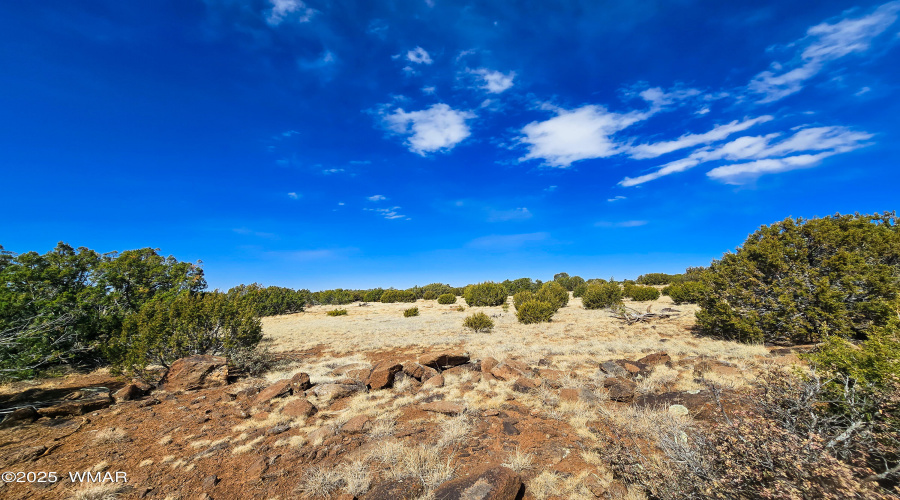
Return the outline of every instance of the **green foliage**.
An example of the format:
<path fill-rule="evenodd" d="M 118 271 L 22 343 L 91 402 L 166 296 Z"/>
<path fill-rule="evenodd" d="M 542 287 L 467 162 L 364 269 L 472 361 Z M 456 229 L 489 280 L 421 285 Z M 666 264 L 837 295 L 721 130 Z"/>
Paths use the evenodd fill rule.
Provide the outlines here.
<path fill-rule="evenodd" d="M 702 299 L 706 290 L 706 286 L 702 282 L 686 281 L 679 284 L 669 285 L 662 290 L 662 293 L 671 297 L 674 303 L 679 305 L 685 303 L 699 303 Z"/>
<path fill-rule="evenodd" d="M 418 307 L 413 307 L 404 310 L 404 317 L 410 317 L 419 316 L 419 311 Z"/>
<path fill-rule="evenodd" d="M 525 324 L 530 324 L 544 322 L 550 322 L 553 315 L 557 310 L 551 303 L 538 300 L 531 300 L 521 304 L 520 307 L 517 307 L 516 315 L 519 322 Z"/>
<path fill-rule="evenodd" d="M 244 376 L 259 377 L 269 371 L 276 366 L 277 361 L 274 355 L 267 349 L 262 349 L 258 348 L 238 348 L 229 353 L 228 359 L 229 377 L 234 373 L 240 374 Z"/>
<path fill-rule="evenodd" d="M 364 292 L 363 297 L 363 301 L 368 302 L 380 302 L 383 294 L 386 290 L 379 288 L 375 288 L 377 289 L 372 289 Z"/>
<path fill-rule="evenodd" d="M 438 296 L 437 301 L 439 304 L 452 304 L 456 303 L 457 298 L 454 294 L 450 293 L 446 293 Z"/>
<path fill-rule="evenodd" d="M 566 282 L 563 286 L 569 291 L 574 291 L 574 289 L 582 285 L 586 284 L 586 281 L 582 277 L 578 276 L 571 276 Z"/>
<path fill-rule="evenodd" d="M 467 309 L 466 308 L 464 305 L 460 304 L 456 309 L 457 312 L 463 312 Z"/>
<path fill-rule="evenodd" d="M 897 328 L 900 321 L 896 312 L 900 307 L 900 228 L 894 212 L 881 215 L 838 215 L 817 219 L 786 219 L 771 226 L 763 226 L 749 237 L 742 247 L 714 262 L 702 276 L 708 288 L 700 303 L 701 309 L 697 314 L 699 327 L 708 335 L 747 342 L 765 342 L 784 344 L 817 342 L 829 336 L 863 339 L 874 329 L 885 327 Z"/>
<path fill-rule="evenodd" d="M 517 293 L 513 296 L 513 304 L 516 309 L 519 309 L 522 304 L 535 299 L 534 294 L 530 291 L 525 290 Z"/>
<path fill-rule="evenodd" d="M 146 302 L 158 296 L 172 297 L 180 293 L 198 291 L 206 286 L 202 270 L 198 265 L 160 256 L 157 250 L 148 248 L 101 255 L 87 248 L 74 248 L 61 242 L 51 251 L 42 255 L 32 251 L 18 255 L 0 249 L 0 336 L 0 378 L 22 378 L 34 376 L 40 371 L 61 366 L 93 366 L 102 362 L 111 337 L 117 334 L 126 316 L 135 312 Z"/>
<path fill-rule="evenodd" d="M 422 297 L 425 300 L 433 300 L 437 299 L 438 295 L 436 292 L 429 290 L 425 291 Z"/>
<path fill-rule="evenodd" d="M 575 287 L 573 291 L 573 297 L 577 298 L 582 297 L 584 293 L 587 289 L 589 285 L 586 283 L 582 283 Z"/>
<path fill-rule="evenodd" d="M 390 289 L 383 292 L 381 298 L 381 302 L 384 303 L 409 302 L 416 302 L 416 296 L 414 292 L 407 290 L 402 290 Z"/>
<path fill-rule="evenodd" d="M 237 349 L 254 348 L 262 338 L 261 323 L 254 309 L 245 303 L 218 292 L 192 293 L 185 292 L 175 297 L 158 296 L 144 304 L 138 312 L 127 317 L 123 325 L 120 335 L 113 339 L 109 352 L 115 354 L 112 360 L 116 367 L 128 371 L 142 371 L 149 363 L 157 363 L 167 367 L 171 362 L 182 357 L 198 354 L 222 354 L 227 355 Z"/>
<path fill-rule="evenodd" d="M 230 299 L 241 302 L 255 311 L 260 316 L 269 316 L 302 312 L 305 305 L 308 293 L 307 291 L 296 291 L 292 289 L 273 286 L 267 288 L 255 283 L 250 285 L 241 285 L 231 288 L 227 293 Z"/>
<path fill-rule="evenodd" d="M 541 285 L 539 280 L 536 282 L 529 278 L 520 278 L 512 281 L 506 280 L 501 283 L 508 295 L 512 296 L 522 291 L 529 291 L 534 292 L 538 290 Z"/>
<path fill-rule="evenodd" d="M 535 295 L 535 300 L 549 303 L 553 306 L 554 312 L 567 305 L 569 298 L 568 290 L 556 281 L 545 283 Z"/>
<path fill-rule="evenodd" d="M 641 275 L 637 278 L 636 283 L 643 285 L 667 285 L 673 282 L 677 275 L 672 275 L 664 273 L 650 273 Z"/>
<path fill-rule="evenodd" d="M 348 311 L 345 309 L 335 309 L 325 313 L 329 316 L 334 317 L 339 316 L 348 315 Z"/>
<path fill-rule="evenodd" d="M 583 305 L 585 309 L 596 309 L 612 307 L 622 303 L 623 293 L 620 287 L 614 283 L 606 283 L 602 284 L 593 284 L 588 286 L 582 297 Z"/>
<path fill-rule="evenodd" d="M 490 331 L 494 326 L 493 320 L 486 314 L 482 312 L 478 312 L 465 318 L 463 323 L 463 327 L 472 329 L 476 332 L 483 332 Z"/>
<path fill-rule="evenodd" d="M 315 292 L 310 294 L 310 299 L 312 303 L 319 305 L 342 305 L 351 303 L 362 298 L 363 297 L 356 297 L 356 294 L 352 290 L 336 289 L 331 290 L 326 290 Z"/>
<path fill-rule="evenodd" d="M 424 292 L 423 296 L 429 292 L 433 293 L 435 297 L 445 294 L 449 293 L 453 293 L 454 288 L 448 284 L 436 283 L 431 283 L 423 287 Z"/>
<path fill-rule="evenodd" d="M 507 295 L 503 286 L 497 283 L 491 282 L 485 282 L 468 286 L 465 290 L 464 297 L 466 302 L 470 307 L 475 306 L 498 306 L 504 303 L 507 299 Z"/>
<path fill-rule="evenodd" d="M 840 374 L 849 377 L 856 384 L 874 391 L 889 389 L 900 383 L 900 331 L 880 328 L 872 332 L 869 339 L 862 342 L 857 346 L 837 336 L 829 336 L 814 352 L 803 356 L 819 371 L 828 375 Z"/>
<path fill-rule="evenodd" d="M 638 301 L 644 301 L 655 300 L 660 297 L 660 291 L 653 287 L 649 286 L 631 285 L 627 285 L 624 289 L 624 294 L 633 300 Z"/>

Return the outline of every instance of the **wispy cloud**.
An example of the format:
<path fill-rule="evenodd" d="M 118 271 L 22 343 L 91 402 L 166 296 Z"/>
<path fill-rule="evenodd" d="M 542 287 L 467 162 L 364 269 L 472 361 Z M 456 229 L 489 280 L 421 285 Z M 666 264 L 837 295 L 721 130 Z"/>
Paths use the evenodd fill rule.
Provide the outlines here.
<path fill-rule="evenodd" d="M 490 235 L 477 238 L 467 243 L 465 247 L 481 250 L 504 251 L 509 251 L 519 249 L 527 244 L 545 241 L 549 239 L 550 234 L 546 232 L 535 232 L 531 233 L 500 235 Z"/>
<path fill-rule="evenodd" d="M 633 178 L 627 177 L 618 183 L 623 186 L 635 186 L 671 174 L 684 171 L 703 163 L 718 160 L 729 160 L 733 161 L 770 159 L 775 160 L 784 160 L 777 169 L 772 161 L 760 163 L 743 173 L 735 164 L 723 170 L 715 169 L 718 173 L 709 177 L 719 180 L 745 178 L 750 171 L 767 173 L 790 170 L 792 165 L 797 169 L 801 163 L 808 166 L 824 158 L 835 154 L 848 152 L 866 146 L 868 141 L 874 135 L 864 132 L 854 131 L 845 127 L 829 126 L 802 128 L 796 130 L 793 135 L 778 141 L 782 134 L 774 133 L 763 136 L 744 136 L 717 147 L 697 150 L 687 157 L 666 164 L 654 172 Z M 816 155 L 816 161 L 809 161 L 808 155 L 802 155 L 799 159 L 787 160 L 788 156 L 803 152 L 821 152 L 825 155 Z"/>
<path fill-rule="evenodd" d="M 269 0 L 272 7 L 268 12 L 266 22 L 271 26 L 277 26 L 287 20 L 302 23 L 309 22 L 317 10 L 308 7 L 300 0 Z"/>
<path fill-rule="evenodd" d="M 612 198 L 607 199 L 608 202 L 614 202 L 624 200 L 628 198 L 624 196 L 619 195 Z"/>
<path fill-rule="evenodd" d="M 501 93 L 507 90 L 513 86 L 513 81 L 515 76 L 515 72 L 511 72 L 505 74 L 499 71 L 491 70 L 483 68 L 472 70 L 468 70 L 473 74 L 478 76 L 482 83 L 480 88 L 484 89 L 491 93 Z"/>
<path fill-rule="evenodd" d="M 646 225 L 649 222 L 645 220 L 628 220 L 619 222 L 601 221 L 597 222 L 593 225 L 596 227 L 619 228 L 626 228 L 637 227 Z"/>
<path fill-rule="evenodd" d="M 385 196 L 378 194 L 367 197 L 367 200 L 374 202 L 386 200 L 387 199 Z"/>
<path fill-rule="evenodd" d="M 362 210 L 373 212 L 380 214 L 384 218 L 389 220 L 400 219 L 410 220 L 410 218 L 405 215 L 396 212 L 402 208 L 399 206 L 395 206 L 390 208 L 365 208 Z"/>
<path fill-rule="evenodd" d="M 326 175 L 341 173 L 345 171 L 345 169 L 339 168 L 332 168 L 330 169 L 326 169 L 322 170 L 322 173 Z"/>
<path fill-rule="evenodd" d="M 808 29 L 805 37 L 790 45 L 803 48 L 793 61 L 785 64 L 773 63 L 772 69 L 761 72 L 751 81 L 748 87 L 751 92 L 762 95 L 760 103 L 774 102 L 799 91 L 804 87 L 805 82 L 818 74 L 830 63 L 853 53 L 862 53 L 869 50 L 874 39 L 883 33 L 896 22 L 900 8 L 900 1 L 894 1 L 881 5 L 865 16 L 850 17 L 852 11 L 847 11 L 840 19 L 832 23 L 826 22 L 813 26 Z"/>
<path fill-rule="evenodd" d="M 532 214 L 525 206 L 510 210 L 491 210 L 489 214 L 488 221 L 491 222 L 511 221 L 518 220 L 526 220 L 532 218 Z"/>
<path fill-rule="evenodd" d="M 638 159 L 654 158 L 674 151 L 702 144 L 707 144 L 720 141 L 737 132 L 743 131 L 757 124 L 771 121 L 774 117 L 767 115 L 741 121 L 735 120 L 727 124 L 716 126 L 708 132 L 697 134 L 686 134 L 674 140 L 638 145 L 631 148 L 629 153 L 631 157 Z"/>
<path fill-rule="evenodd" d="M 302 196 L 295 192 L 290 192 L 286 195 L 290 198 L 296 200 L 300 198 Z"/>
<path fill-rule="evenodd" d="M 245 227 L 238 228 L 233 228 L 232 231 L 237 234 L 248 236 L 253 236 L 255 237 L 274 240 L 279 238 L 277 234 L 267 232 L 263 232 L 255 231 Z"/>
<path fill-rule="evenodd" d="M 406 144 L 411 152 L 424 156 L 428 153 L 443 151 L 448 151 L 468 137 L 471 133 L 466 121 L 477 117 L 472 112 L 453 109 L 445 103 L 439 103 L 421 111 L 406 112 L 402 108 L 398 108 L 389 114 L 382 114 L 382 119 L 389 129 L 395 133 L 407 136 Z"/>
<path fill-rule="evenodd" d="M 429 65 L 433 63 L 432 59 L 427 51 L 421 47 L 417 47 L 407 52 L 406 56 L 407 60 L 413 63 L 418 64 L 422 64 Z"/>

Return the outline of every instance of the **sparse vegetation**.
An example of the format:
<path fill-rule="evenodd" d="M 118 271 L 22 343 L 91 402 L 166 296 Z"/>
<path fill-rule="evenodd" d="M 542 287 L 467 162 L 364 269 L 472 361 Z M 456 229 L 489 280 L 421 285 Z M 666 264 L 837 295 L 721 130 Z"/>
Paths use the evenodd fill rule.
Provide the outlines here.
<path fill-rule="evenodd" d="M 517 293 L 513 296 L 513 304 L 516 309 L 519 309 L 523 303 L 536 299 L 534 295 L 531 291 L 524 290 Z"/>
<path fill-rule="evenodd" d="M 438 295 L 435 291 L 428 290 L 423 293 L 422 299 L 427 300 L 433 300 L 437 299 Z"/>
<path fill-rule="evenodd" d="M 567 305 L 569 298 L 569 294 L 565 287 L 564 287 L 555 281 L 544 284 L 534 296 L 535 300 L 548 303 L 553 307 L 554 312 Z"/>
<path fill-rule="evenodd" d="M 660 297 L 660 291 L 651 286 L 629 285 L 624 288 L 624 294 L 633 300 L 638 301 L 646 301 L 655 300 Z"/>
<path fill-rule="evenodd" d="M 474 285 L 470 285 L 465 289 L 464 296 L 467 305 L 471 307 L 476 306 L 482 307 L 485 306 L 498 306 L 506 301 L 507 295 L 505 290 L 502 285 L 492 282 L 485 282 Z"/>
<path fill-rule="evenodd" d="M 410 317 L 419 316 L 419 311 L 418 307 L 412 307 L 414 308 L 409 308 L 404 310 L 404 314 L 403 312 L 404 317 Z"/>
<path fill-rule="evenodd" d="M 494 326 L 494 322 L 489 316 L 482 312 L 478 312 L 465 318 L 463 325 L 464 327 L 469 328 L 476 332 L 483 332 L 490 331 Z"/>
<path fill-rule="evenodd" d="M 384 303 L 411 302 L 417 301 L 416 294 L 408 290 L 402 290 L 390 289 L 385 291 L 381 296 L 381 302 Z"/>
<path fill-rule="evenodd" d="M 333 317 L 339 316 L 343 316 L 348 314 L 348 311 L 345 309 L 334 309 L 327 312 L 327 315 Z"/>
<path fill-rule="evenodd" d="M 519 322 L 525 324 L 530 324 L 544 322 L 549 322 L 556 310 L 552 304 L 548 302 L 536 300 L 530 300 L 522 304 L 517 308 L 516 315 Z"/>
<path fill-rule="evenodd" d="M 451 293 L 445 293 L 438 296 L 437 301 L 440 304 L 444 304 L 444 305 L 456 303 L 457 299 L 455 295 Z"/>

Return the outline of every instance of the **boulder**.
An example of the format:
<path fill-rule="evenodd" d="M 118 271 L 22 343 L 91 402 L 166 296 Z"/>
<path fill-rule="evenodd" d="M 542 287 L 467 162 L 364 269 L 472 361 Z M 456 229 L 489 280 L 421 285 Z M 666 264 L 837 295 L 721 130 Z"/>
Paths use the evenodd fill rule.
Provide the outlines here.
<path fill-rule="evenodd" d="M 192 390 L 223 386 L 227 385 L 228 368 L 226 358 L 221 356 L 201 355 L 196 355 L 176 360 L 166 372 L 161 381 L 161 386 L 166 390 L 171 392 Z"/>
<path fill-rule="evenodd" d="M 52 418 L 81 415 L 102 409 L 110 406 L 113 402 L 108 392 L 103 392 L 80 399 L 70 401 L 66 401 L 59 404 L 38 409 L 37 411 L 40 416 Z"/>
<path fill-rule="evenodd" d="M 341 384 L 321 384 L 312 388 L 313 393 L 318 397 L 326 401 L 330 401 L 348 396 L 357 390 L 356 386 Z"/>
<path fill-rule="evenodd" d="M 270 401 L 275 398 L 287 396 L 293 394 L 293 383 L 291 379 L 282 379 L 263 389 L 254 399 L 253 404 L 256 405 L 268 403 Z"/>
<path fill-rule="evenodd" d="M 434 492 L 434 498 L 450 500 L 515 500 L 523 489 L 524 485 L 519 475 L 505 467 L 494 467 L 479 474 L 455 479 L 442 484 Z"/>
<path fill-rule="evenodd" d="M 360 500 L 415 500 L 421 497 L 424 492 L 423 487 L 420 481 L 414 478 L 408 478 L 404 480 L 393 480 L 379 483 L 372 487 Z"/>
<path fill-rule="evenodd" d="M 143 392 L 136 384 L 130 384 L 115 392 L 112 396 L 115 402 L 118 403 L 126 401 L 130 401 L 138 398 L 142 396 Z"/>
<path fill-rule="evenodd" d="M 403 372 L 407 375 L 419 381 L 425 381 L 439 373 L 433 368 L 424 366 L 415 362 L 408 362 L 403 364 Z"/>
<path fill-rule="evenodd" d="M 342 433 L 355 434 L 362 433 L 371 426 L 370 418 L 365 415 L 359 415 L 348 420 L 341 428 Z"/>
<path fill-rule="evenodd" d="M 688 409 L 684 406 L 679 404 L 674 404 L 676 405 L 672 405 L 667 409 L 668 413 L 674 416 L 686 416 L 690 413 Z"/>
<path fill-rule="evenodd" d="M 401 371 L 403 367 L 400 363 L 387 362 L 383 362 L 376 365 L 373 369 L 366 382 L 366 384 L 370 389 L 377 390 L 389 388 L 393 385 L 395 374 Z"/>
<path fill-rule="evenodd" d="M 307 373 L 297 372 L 291 379 L 294 391 L 304 391 L 312 387 L 310 380 L 310 377 Z"/>
<path fill-rule="evenodd" d="M 446 401 L 435 401 L 421 404 L 417 407 L 425 411 L 440 413 L 450 415 L 462 414 L 465 410 L 465 407 L 461 404 L 454 403 Z"/>
<path fill-rule="evenodd" d="M 40 416 L 34 408 L 29 406 L 29 407 L 18 408 L 7 414 L 0 423 L 0 428 L 7 428 L 23 424 L 32 422 Z"/>
<path fill-rule="evenodd" d="M 440 374 L 438 374 L 433 377 L 427 380 L 422 384 L 422 388 L 439 388 L 444 386 L 444 377 Z"/>
<path fill-rule="evenodd" d="M 512 358 L 506 358 L 503 363 L 516 369 L 524 373 L 527 373 L 531 371 L 530 367 L 522 361 L 516 360 Z"/>
<path fill-rule="evenodd" d="M 305 418 L 313 415 L 318 411 L 317 408 L 304 398 L 299 398 L 290 402 L 283 407 L 281 413 L 287 416 L 297 418 Z"/>
<path fill-rule="evenodd" d="M 424 355 L 419 358 L 419 363 L 425 366 L 429 366 L 433 368 L 440 369 L 461 365 L 467 363 L 470 358 L 468 355 L 458 352 L 444 352 L 440 353 L 435 353 Z"/>
<path fill-rule="evenodd" d="M 351 371 L 362 370 L 371 371 L 371 366 L 367 364 L 363 363 L 351 363 L 349 364 L 343 365 L 332 370 L 331 374 L 335 376 L 343 376 L 347 375 Z"/>
<path fill-rule="evenodd" d="M 517 379 L 525 376 L 524 372 L 513 367 L 505 363 L 501 363 L 493 368 L 490 373 L 495 377 L 501 380 L 508 381 Z"/>
<path fill-rule="evenodd" d="M 327 425 L 312 431 L 307 435 L 307 439 L 311 444 L 316 445 L 322 441 L 333 436 L 336 433 L 333 427 Z"/>
<path fill-rule="evenodd" d="M 670 356 L 665 352 L 659 352 L 644 357 L 638 360 L 639 363 L 642 363 L 651 367 L 662 364 L 668 364 L 672 361 Z"/>
<path fill-rule="evenodd" d="M 484 373 L 489 373 L 493 368 L 499 364 L 499 363 L 494 357 L 488 357 L 481 361 L 481 371 Z"/>
<path fill-rule="evenodd" d="M 536 380 L 523 377 L 519 377 L 513 385 L 513 390 L 518 392 L 525 393 L 535 390 L 540 387 L 540 383 Z"/>
<path fill-rule="evenodd" d="M 609 376 L 613 377 L 617 377 L 626 376 L 627 374 L 626 370 L 620 365 L 613 361 L 607 361 L 600 364 L 600 368 L 603 372 Z"/>
<path fill-rule="evenodd" d="M 631 402 L 635 395 L 636 385 L 633 381 L 621 378 L 611 378 L 604 380 L 603 384 L 608 390 L 610 399 L 614 401 L 623 402 Z"/>

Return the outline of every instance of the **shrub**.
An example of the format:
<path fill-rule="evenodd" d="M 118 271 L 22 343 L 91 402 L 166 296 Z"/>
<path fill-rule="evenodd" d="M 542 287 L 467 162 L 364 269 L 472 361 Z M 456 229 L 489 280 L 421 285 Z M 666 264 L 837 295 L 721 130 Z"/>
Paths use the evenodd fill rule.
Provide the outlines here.
<path fill-rule="evenodd" d="M 409 308 L 404 310 L 404 317 L 408 317 L 419 316 L 419 311 L 418 307 L 412 307 L 414 308 Z"/>
<path fill-rule="evenodd" d="M 900 307 L 900 287 L 896 284 L 900 271 L 900 223 L 893 212 L 881 215 L 838 215 L 817 219 L 788 219 L 759 229 L 734 253 L 728 253 L 701 274 L 709 289 L 700 302 L 701 310 L 697 312 L 698 324 L 705 334 L 745 342 L 784 344 L 817 342 L 830 335 L 864 340 L 873 329 L 883 327 L 897 328 L 900 321 L 896 312 Z"/>
<path fill-rule="evenodd" d="M 619 286 L 613 283 L 607 283 L 598 285 L 591 285 L 586 289 L 582 298 L 584 309 L 595 309 L 612 307 L 622 302 L 623 294 Z"/>
<path fill-rule="evenodd" d="M 460 304 L 456 309 L 457 312 L 463 312 L 467 309 L 466 308 L 465 306 Z"/>
<path fill-rule="evenodd" d="M 326 315 L 334 317 L 338 316 L 347 315 L 348 313 L 346 309 L 333 309 L 335 310 L 328 311 Z"/>
<path fill-rule="evenodd" d="M 383 294 L 386 291 L 380 288 L 370 290 L 366 291 L 363 296 L 363 301 L 368 302 L 380 302 Z"/>
<path fill-rule="evenodd" d="M 472 329 L 476 332 L 489 331 L 494 327 L 494 322 L 484 312 L 478 312 L 465 318 L 463 325 L 464 327 Z"/>
<path fill-rule="evenodd" d="M 341 289 L 334 289 L 332 290 L 326 290 L 315 292 L 310 294 L 310 298 L 314 303 L 322 305 L 340 305 L 352 303 L 356 299 L 355 295 L 352 291 Z"/>
<path fill-rule="evenodd" d="M 672 275 L 664 273 L 650 273 L 641 275 L 636 279 L 636 283 L 642 285 L 666 285 L 672 283 L 677 275 Z"/>
<path fill-rule="evenodd" d="M 440 295 L 437 299 L 438 304 L 452 304 L 456 303 L 457 297 L 451 293 L 447 293 Z"/>
<path fill-rule="evenodd" d="M 530 324 L 544 322 L 550 322 L 553 315 L 557 310 L 551 303 L 537 300 L 531 300 L 523 303 L 517 308 L 516 315 L 519 322 L 525 324 Z"/>
<path fill-rule="evenodd" d="M 246 303 L 256 311 L 259 316 L 269 316 L 302 312 L 307 298 L 307 291 L 296 291 L 292 289 L 273 286 L 265 287 L 255 283 L 250 285 L 240 285 L 229 290 L 227 295 L 233 300 L 238 300 Z"/>
<path fill-rule="evenodd" d="M 579 286 L 584 285 L 586 282 L 582 277 L 578 276 L 570 277 L 564 285 L 568 291 L 572 291 Z"/>
<path fill-rule="evenodd" d="M 644 301 L 655 300 L 660 297 L 660 291 L 653 287 L 649 286 L 628 286 L 625 290 L 625 295 L 636 301 Z"/>
<path fill-rule="evenodd" d="M 228 357 L 228 364 L 229 376 L 236 374 L 253 377 L 259 377 L 273 368 L 276 364 L 276 358 L 268 349 L 252 348 L 240 348 L 232 351 Z"/>
<path fill-rule="evenodd" d="M 529 301 L 534 300 L 534 294 L 530 291 L 520 291 L 513 296 L 513 304 L 516 309 L 519 309 L 522 304 Z"/>
<path fill-rule="evenodd" d="M 663 294 L 670 296 L 675 304 L 692 303 L 699 303 L 705 293 L 706 287 L 700 282 L 687 281 L 679 284 L 669 285 L 663 289 Z"/>
<path fill-rule="evenodd" d="M 387 303 L 406 302 L 408 303 L 417 301 L 415 293 L 408 290 L 403 290 L 389 289 L 384 292 L 381 297 L 381 303 Z"/>
<path fill-rule="evenodd" d="M 485 282 L 480 284 L 470 285 L 465 289 L 464 297 L 466 302 L 469 306 L 498 306 L 504 303 L 507 298 L 506 292 L 502 285 L 492 282 Z"/>
<path fill-rule="evenodd" d="M 435 291 L 428 290 L 423 293 L 422 299 L 427 300 L 433 300 L 437 299 L 438 295 Z"/>
<path fill-rule="evenodd" d="M 436 297 L 448 293 L 453 293 L 453 287 L 447 284 L 437 283 L 433 283 L 422 287 L 425 293 L 429 292 L 429 291 L 434 293 Z"/>
<path fill-rule="evenodd" d="M 553 306 L 555 311 L 567 305 L 569 298 L 568 291 L 561 285 L 557 282 L 551 282 L 545 283 L 535 295 L 536 300 L 549 303 Z"/>
<path fill-rule="evenodd" d="M 502 284 L 508 295 L 512 296 L 522 291 L 530 291 L 534 292 L 540 288 L 540 281 L 536 282 L 529 278 L 522 278 L 511 281 L 506 279 Z"/>
<path fill-rule="evenodd" d="M 586 283 L 582 283 L 575 287 L 573 291 L 573 297 L 577 298 L 582 297 L 584 293 L 589 285 Z"/>
<path fill-rule="evenodd" d="M 261 323 L 253 308 L 218 292 L 203 293 L 183 293 L 172 299 L 153 299 L 142 306 L 138 312 L 126 318 L 120 335 L 111 344 L 110 353 L 115 355 L 114 362 L 117 368 L 133 371 L 142 371 L 149 363 L 157 363 L 167 367 L 174 360 L 194 354 L 223 354 L 227 356 L 236 349 L 255 347 L 262 338 Z"/>

